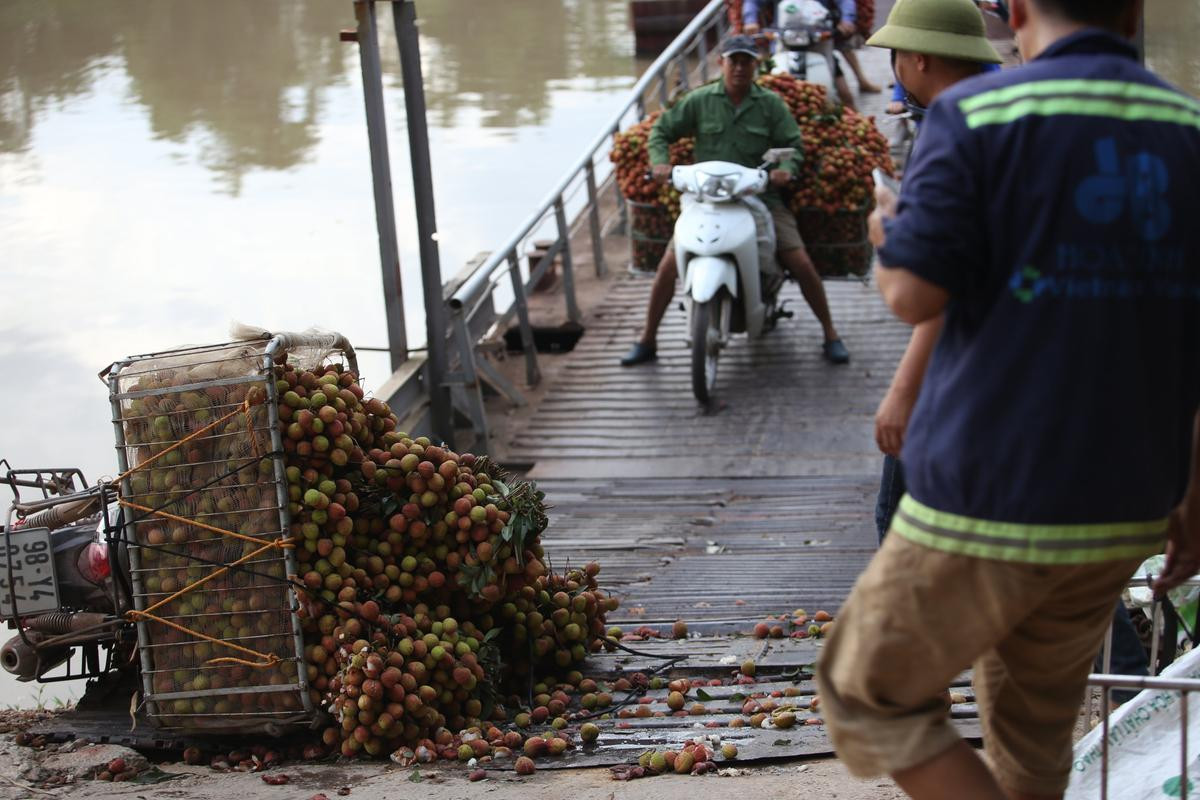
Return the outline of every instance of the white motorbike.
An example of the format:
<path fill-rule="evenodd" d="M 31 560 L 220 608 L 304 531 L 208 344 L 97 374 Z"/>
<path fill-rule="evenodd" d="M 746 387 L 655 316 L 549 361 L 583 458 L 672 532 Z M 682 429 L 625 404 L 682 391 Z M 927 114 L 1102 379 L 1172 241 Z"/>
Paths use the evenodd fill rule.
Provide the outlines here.
<path fill-rule="evenodd" d="M 774 231 L 764 205 L 754 197 L 768 188 L 768 168 L 795 154 L 793 148 L 775 148 L 765 153 L 763 166 L 755 169 L 728 162 L 712 161 L 672 169 L 672 183 L 683 195 L 683 208 L 674 228 L 677 265 L 686 297 L 693 392 L 699 403 L 708 404 L 715 388 L 718 357 L 732 334 L 744 332 L 753 340 L 771 330 L 780 318 L 793 316 L 776 299 L 785 279 L 774 263 Z M 750 206 L 756 202 L 765 237 L 761 233 Z"/>
<path fill-rule="evenodd" d="M 776 7 L 773 54 L 771 60 L 771 71 L 775 74 L 789 74 L 800 80 L 825 86 L 831 93 L 834 89 L 834 23 L 829 11 L 818 0 L 784 0 Z"/>

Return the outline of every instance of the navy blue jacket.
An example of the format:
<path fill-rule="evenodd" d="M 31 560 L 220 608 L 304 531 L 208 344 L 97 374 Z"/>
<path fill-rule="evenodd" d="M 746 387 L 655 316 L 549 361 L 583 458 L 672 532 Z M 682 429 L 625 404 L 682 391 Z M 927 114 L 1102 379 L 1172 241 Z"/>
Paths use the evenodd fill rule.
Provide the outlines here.
<path fill-rule="evenodd" d="M 942 93 L 930 110 L 880 255 L 882 265 L 905 268 L 951 293 L 946 320 L 906 436 L 902 457 L 912 498 L 925 508 L 978 520 L 1050 525 L 1129 522 L 1162 519 L 1181 496 L 1188 469 L 1193 418 L 1200 396 L 1200 104 L 1140 67 L 1129 44 L 1096 29 L 1063 38 L 1026 66 L 971 78 Z M 940 525 L 928 512 L 922 530 Z"/>

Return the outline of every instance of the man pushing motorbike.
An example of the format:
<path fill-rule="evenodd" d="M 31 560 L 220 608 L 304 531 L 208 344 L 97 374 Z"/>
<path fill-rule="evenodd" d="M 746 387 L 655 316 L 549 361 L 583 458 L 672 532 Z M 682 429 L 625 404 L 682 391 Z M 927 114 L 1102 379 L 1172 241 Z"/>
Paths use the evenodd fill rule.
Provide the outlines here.
<path fill-rule="evenodd" d="M 694 90 L 658 118 L 647 145 L 654 178 L 663 184 L 670 179 L 669 144 L 682 137 L 695 136 L 695 161 L 726 161 L 757 168 L 766 149 L 788 147 L 801 151 L 801 131 L 780 97 L 755 83 L 758 53 L 754 40 L 747 36 L 729 37 L 721 47 L 722 80 Z M 778 194 L 778 188 L 788 185 L 796 171 L 796 160 L 782 162 L 769 173 L 773 190 L 762 195 L 775 227 L 776 253 L 779 262 L 800 285 L 804 298 L 822 325 L 824 335 L 823 356 L 834 364 L 846 364 L 850 355 L 834 328 L 822 282 L 805 249 L 794 218 Z M 638 340 L 620 363 L 628 367 L 655 359 L 657 329 L 674 294 L 677 271 L 674 243 L 668 244 L 653 281 L 645 325 Z"/>

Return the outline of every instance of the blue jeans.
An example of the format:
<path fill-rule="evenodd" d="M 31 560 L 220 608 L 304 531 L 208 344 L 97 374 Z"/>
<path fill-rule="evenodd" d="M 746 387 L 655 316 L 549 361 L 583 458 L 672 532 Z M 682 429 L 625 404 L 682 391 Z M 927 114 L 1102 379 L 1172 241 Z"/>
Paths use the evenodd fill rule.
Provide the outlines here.
<path fill-rule="evenodd" d="M 1142 644 L 1128 612 L 1122 601 L 1118 600 L 1113 622 L 1112 633 L 1111 665 L 1109 670 L 1111 674 L 1145 676 L 1149 674 L 1147 653 Z M 1116 702 L 1123 703 L 1132 699 L 1138 692 L 1130 690 L 1114 690 L 1113 698 Z M 1095 668 L 1098 672 L 1104 671 L 1102 652 L 1096 657 Z"/>
<path fill-rule="evenodd" d="M 906 490 L 906 486 L 902 464 L 897 458 L 885 454 L 880 487 L 875 512 L 875 520 L 880 544 L 882 542 L 890 526 L 891 520 Z"/>
<path fill-rule="evenodd" d="M 1123 602 L 1118 600 L 1114 614 L 1111 663 L 1112 674 L 1147 676 L 1148 672 L 1148 658 Z M 906 490 L 906 486 L 902 462 L 889 455 L 885 455 L 875 513 L 875 520 L 880 543 L 888 531 L 893 516 Z M 1112 695 L 1117 702 L 1128 702 L 1136 692 L 1116 690 Z M 1095 662 L 1096 671 L 1104 670 L 1100 653 Z"/>

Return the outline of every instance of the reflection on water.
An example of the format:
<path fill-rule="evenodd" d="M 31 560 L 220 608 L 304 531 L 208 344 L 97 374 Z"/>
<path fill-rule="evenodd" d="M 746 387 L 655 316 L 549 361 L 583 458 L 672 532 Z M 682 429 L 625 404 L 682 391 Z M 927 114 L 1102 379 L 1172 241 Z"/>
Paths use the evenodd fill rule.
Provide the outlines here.
<path fill-rule="evenodd" d="M 203 141 L 192 157 L 220 176 L 219 183 L 236 195 L 248 169 L 292 167 L 306 156 L 318 137 L 318 107 L 321 90 L 344 76 L 348 52 L 331 34 L 347 16 L 342 3 L 273 1 L 194 3 L 135 0 L 93 5 L 88 12 L 81 3 L 10 0 L 0 7 L 0 150 L 27 151 L 38 116 L 69 105 L 74 98 L 92 92 L 110 64 L 128 75 L 127 97 L 120 100 L 145 107 L 152 137 L 174 142 Z"/>
<path fill-rule="evenodd" d="M 501 128 L 545 124 L 551 107 L 552 81 L 530 79 L 534 76 L 551 76 L 554 81 L 585 75 L 589 82 L 604 86 L 604 79 L 619 77 L 623 86 L 630 72 L 627 44 L 629 32 L 626 10 L 620 3 L 570 2 L 510 3 L 505 14 L 496 14 L 491 6 L 470 0 L 426 4 L 420 7 L 420 32 L 430 45 L 423 51 L 430 124 L 448 128 L 461 124 L 458 112 L 465 105 L 478 105 L 480 125 Z"/>
<path fill-rule="evenodd" d="M 259 168 L 285 169 L 305 159 L 319 136 L 318 117 L 321 91 L 343 75 L 348 50 L 331 33 L 346 16 L 342 3 L 262 2 L 217 4 L 146 0 L 121 4 L 126 23 L 121 35 L 121 57 L 130 79 L 131 99 L 147 107 L 154 136 L 180 143 L 199 130 L 207 142 L 196 155 L 203 165 L 221 175 L 221 183 L 237 194 L 246 171 Z"/>
<path fill-rule="evenodd" d="M 26 151 L 29 147 L 35 117 L 54 102 L 63 102 L 86 91 L 91 85 L 90 67 L 95 61 L 111 54 L 117 46 L 116 32 L 93 24 L 92 15 L 65 14 L 60 5 L 32 0 L 12 0 L 0 5 L 0 152 Z"/>
<path fill-rule="evenodd" d="M 0 455 L 17 466 L 78 465 L 92 481 L 116 471 L 107 401 L 97 370 L 123 355 L 223 339 L 231 319 L 285 331 L 318 326 L 340 329 L 359 345 L 386 344 L 369 160 L 356 47 L 339 41 L 338 30 L 355 26 L 351 0 L 0 0 L 0 237 L 5 286 L 0 298 L 0 360 L 21 370 L 22 412 L 0 426 Z M 418 0 L 443 267 L 451 275 L 472 256 L 504 239 L 606 123 L 636 70 L 625 0 L 549 0 L 488 4 L 473 0 Z M 420 281 L 399 65 L 388 3 L 380 4 L 385 91 L 409 341 L 423 341 Z M 16 685 L 0 672 L 0 704 L 32 702 L 37 686 Z M 368 386 L 378 386 L 387 375 L 387 357 L 366 353 L 360 358 Z"/>
<path fill-rule="evenodd" d="M 28 152 L 36 119 L 92 91 L 109 66 L 128 75 L 128 97 L 112 99 L 145 107 L 153 138 L 195 145 L 191 156 L 218 175 L 223 186 L 236 195 L 248 170 L 289 168 L 305 160 L 321 135 L 323 91 L 334 84 L 358 79 L 356 52 L 336 38 L 339 27 L 354 27 L 350 3 L 327 0 L 212 0 L 202 3 L 125 0 L 94 5 L 92 12 L 76 1 L 8 0 L 0 6 L 0 152 Z M 573 88 L 627 86 L 631 71 L 628 20 L 623 3 L 558 0 L 512 4 L 485 12 L 476 0 L 441 0 L 418 5 L 431 127 L 452 129 L 464 125 L 463 110 L 473 111 L 466 123 L 501 129 L 546 125 L 553 108 L 556 82 L 587 78 Z M 383 68 L 396 88 L 400 86 L 397 52 L 391 34 L 389 6 L 380 5 Z"/>

